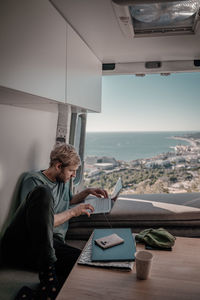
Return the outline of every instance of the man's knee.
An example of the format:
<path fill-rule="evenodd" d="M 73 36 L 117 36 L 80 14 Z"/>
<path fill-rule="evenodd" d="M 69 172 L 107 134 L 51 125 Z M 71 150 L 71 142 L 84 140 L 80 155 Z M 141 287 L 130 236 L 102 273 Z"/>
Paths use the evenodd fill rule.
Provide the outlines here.
<path fill-rule="evenodd" d="M 43 185 L 35 187 L 33 191 L 28 195 L 28 202 L 31 202 L 35 204 L 37 203 L 39 204 L 41 209 L 43 208 L 47 209 L 53 207 L 53 197 L 50 188 L 46 185 Z"/>

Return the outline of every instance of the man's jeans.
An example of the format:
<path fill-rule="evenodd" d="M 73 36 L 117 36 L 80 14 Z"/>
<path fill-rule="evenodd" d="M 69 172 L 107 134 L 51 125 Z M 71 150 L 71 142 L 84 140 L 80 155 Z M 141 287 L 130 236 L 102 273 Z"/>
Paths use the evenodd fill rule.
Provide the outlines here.
<path fill-rule="evenodd" d="M 57 273 L 59 273 L 67 276 L 80 254 L 80 250 L 66 245 L 65 242 L 53 235 L 54 214 L 53 205 L 53 198 L 50 190 L 48 186 L 43 185 L 35 188 L 27 197 L 17 210 L 10 225 L 5 232 L 2 242 L 3 259 L 7 264 L 12 265 L 37 269 L 42 269 L 51 264 L 55 263 Z"/>

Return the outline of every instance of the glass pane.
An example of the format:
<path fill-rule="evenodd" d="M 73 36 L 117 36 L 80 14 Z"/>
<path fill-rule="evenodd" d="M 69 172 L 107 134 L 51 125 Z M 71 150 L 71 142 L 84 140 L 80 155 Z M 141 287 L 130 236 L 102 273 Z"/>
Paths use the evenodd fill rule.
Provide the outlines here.
<path fill-rule="evenodd" d="M 103 77 L 102 102 L 102 114 L 88 114 L 85 156 L 85 187 L 102 187 L 112 193 L 113 187 L 119 177 L 123 178 L 123 194 L 131 195 L 136 194 L 178 193 L 195 192 L 200 192 L 200 132 L 199 113 L 200 109 L 199 92 L 200 72 L 194 73 L 179 73 L 166 77 L 154 74 L 143 77 L 133 77 L 132 75 L 108 76 Z"/>
<path fill-rule="evenodd" d="M 134 5 L 129 7 L 130 13 L 132 17 L 133 24 L 135 33 L 139 33 L 145 30 L 154 32 L 159 30 L 162 31 L 176 31 L 177 29 L 182 30 L 192 30 L 196 13 L 197 13 L 200 4 L 200 0 L 190 0 L 188 1 L 183 1 L 159 3 L 146 4 Z"/>

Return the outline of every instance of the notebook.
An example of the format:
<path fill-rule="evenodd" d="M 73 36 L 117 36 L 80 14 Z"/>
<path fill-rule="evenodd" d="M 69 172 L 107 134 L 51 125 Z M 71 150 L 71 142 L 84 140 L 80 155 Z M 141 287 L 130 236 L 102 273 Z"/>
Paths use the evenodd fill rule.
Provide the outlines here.
<path fill-rule="evenodd" d="M 129 271 L 133 270 L 134 262 L 132 261 L 122 261 L 118 262 L 118 261 L 113 262 L 107 261 L 109 262 L 93 262 L 91 261 L 92 251 L 92 245 L 93 233 L 92 233 L 81 254 L 78 260 L 78 264 L 83 265 L 85 265 L 93 267 L 108 268 L 112 268 L 121 270 L 125 271 Z"/>
<path fill-rule="evenodd" d="M 97 262 L 104 261 L 102 262 L 111 261 L 134 261 L 135 259 L 135 254 L 136 250 L 135 239 L 133 236 L 130 228 L 115 228 L 111 229 L 95 229 L 94 231 L 92 243 L 92 255 L 91 259 L 93 262 Z M 125 241 L 121 244 L 117 245 L 107 249 L 103 249 L 97 245 L 96 246 L 95 240 L 112 234 L 115 233 Z"/>
<path fill-rule="evenodd" d="M 94 212 L 92 212 L 90 211 L 91 214 L 108 213 L 110 212 L 114 204 L 114 201 L 111 200 L 115 199 L 118 196 L 122 188 L 122 182 L 121 178 L 118 178 L 117 182 L 115 185 L 112 195 L 108 198 L 100 198 L 96 197 L 93 195 L 89 195 L 89 196 L 85 198 L 84 203 L 91 204 L 94 208 Z"/>

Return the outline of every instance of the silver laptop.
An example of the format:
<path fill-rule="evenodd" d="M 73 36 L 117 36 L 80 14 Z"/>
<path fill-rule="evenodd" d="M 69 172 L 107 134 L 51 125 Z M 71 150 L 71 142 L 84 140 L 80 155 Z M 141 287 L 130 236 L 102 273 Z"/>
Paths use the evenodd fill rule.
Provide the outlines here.
<path fill-rule="evenodd" d="M 108 198 L 99 198 L 93 195 L 89 195 L 89 196 L 85 198 L 84 203 L 88 203 L 92 205 L 94 208 L 94 212 L 91 212 L 91 214 L 109 213 L 111 210 L 114 204 L 114 201 L 111 201 L 116 198 L 117 198 L 122 188 L 122 182 L 121 178 L 119 178 L 114 188 L 112 195 Z"/>

